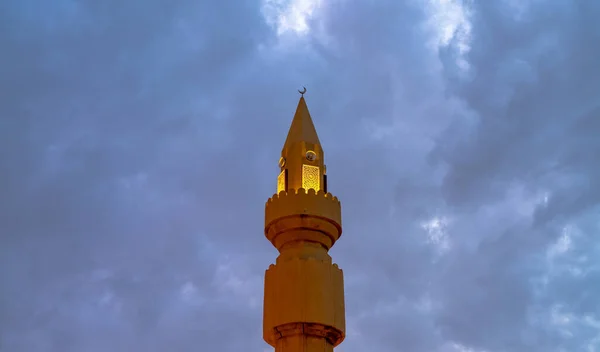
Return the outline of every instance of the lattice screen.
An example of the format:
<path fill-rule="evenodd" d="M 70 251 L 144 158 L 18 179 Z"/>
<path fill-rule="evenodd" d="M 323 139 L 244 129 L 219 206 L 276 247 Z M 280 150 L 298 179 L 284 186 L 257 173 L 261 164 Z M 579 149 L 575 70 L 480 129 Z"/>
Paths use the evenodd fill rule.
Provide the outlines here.
<path fill-rule="evenodd" d="M 281 191 L 285 191 L 285 170 L 286 172 L 285 168 L 280 174 L 278 177 L 277 182 L 277 193 L 278 195 Z"/>
<path fill-rule="evenodd" d="M 320 172 L 319 167 L 315 166 L 307 165 L 303 165 L 302 174 L 302 187 L 306 190 L 313 189 L 316 191 L 320 191 Z"/>

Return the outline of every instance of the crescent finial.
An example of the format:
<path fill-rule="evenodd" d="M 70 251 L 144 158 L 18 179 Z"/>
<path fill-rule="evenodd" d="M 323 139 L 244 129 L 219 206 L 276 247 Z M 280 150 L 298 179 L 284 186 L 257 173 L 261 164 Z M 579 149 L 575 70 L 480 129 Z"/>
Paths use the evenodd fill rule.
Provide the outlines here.
<path fill-rule="evenodd" d="M 306 88 L 304 87 L 303 86 L 303 90 L 298 90 L 299 93 L 303 96 L 306 92 Z"/>

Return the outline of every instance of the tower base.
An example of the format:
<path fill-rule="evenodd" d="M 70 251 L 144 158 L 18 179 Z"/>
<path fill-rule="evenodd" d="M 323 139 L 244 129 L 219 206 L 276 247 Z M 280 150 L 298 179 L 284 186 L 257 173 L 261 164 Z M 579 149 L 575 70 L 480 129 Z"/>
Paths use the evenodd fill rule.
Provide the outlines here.
<path fill-rule="evenodd" d="M 277 328 L 280 338 L 276 340 L 275 348 L 275 352 L 333 352 L 335 345 L 339 344 L 342 338 L 341 332 L 335 329 L 318 324 L 302 323 L 290 323 Z"/>
<path fill-rule="evenodd" d="M 275 352 L 334 352 L 334 347 L 323 338 L 316 337 L 303 335 L 295 335 L 277 340 L 277 343 L 275 348 Z"/>

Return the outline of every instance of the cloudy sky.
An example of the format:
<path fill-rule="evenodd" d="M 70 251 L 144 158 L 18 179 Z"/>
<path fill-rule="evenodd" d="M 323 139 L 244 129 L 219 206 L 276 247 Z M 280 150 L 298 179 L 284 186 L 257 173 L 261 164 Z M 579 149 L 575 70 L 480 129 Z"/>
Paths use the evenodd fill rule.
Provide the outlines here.
<path fill-rule="evenodd" d="M 600 352 L 600 206 L 600 3 L 593 0 L 370 0 L 172 0 L 10 0 L 0 2 L 0 348 L 5 352 L 196 351 L 270 351 L 262 339 L 262 296 L 264 271 L 278 254 L 263 235 L 264 203 L 276 190 L 277 161 L 299 97 L 297 89 L 307 86 L 306 99 L 325 151 L 330 191 L 342 200 L 344 233 L 330 253 L 346 274 L 347 339 L 336 351 L 427 352 Z"/>

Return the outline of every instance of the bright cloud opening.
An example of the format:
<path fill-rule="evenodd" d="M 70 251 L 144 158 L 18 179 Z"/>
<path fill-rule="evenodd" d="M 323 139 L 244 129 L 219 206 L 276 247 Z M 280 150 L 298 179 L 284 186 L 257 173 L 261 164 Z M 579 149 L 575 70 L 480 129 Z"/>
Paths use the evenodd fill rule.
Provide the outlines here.
<path fill-rule="evenodd" d="M 571 231 L 571 227 L 567 226 L 563 228 L 562 235 L 558 238 L 556 242 L 551 245 L 548 249 L 547 254 L 549 259 L 553 259 L 556 257 L 565 253 L 571 249 L 572 245 Z"/>
<path fill-rule="evenodd" d="M 434 33 L 429 44 L 435 50 L 453 45 L 459 54 L 456 62 L 457 66 L 463 70 L 469 70 L 469 64 L 465 57 L 470 50 L 472 26 L 470 19 L 471 15 L 465 0 L 426 0 L 426 10 L 430 16 L 425 26 Z"/>
<path fill-rule="evenodd" d="M 439 251 L 443 253 L 450 249 L 450 240 L 446 231 L 448 223 L 448 219 L 444 217 L 434 217 L 420 226 L 427 232 L 427 242 L 433 244 Z"/>
<path fill-rule="evenodd" d="M 310 30 L 309 20 L 317 9 L 321 6 L 321 0 L 263 0 L 262 11 L 264 17 L 269 25 L 276 29 L 278 36 L 288 32 L 292 32 L 298 34 L 307 34 Z"/>

